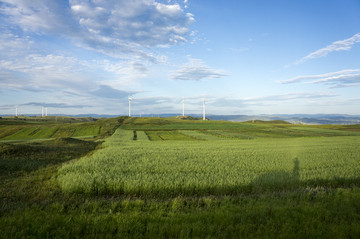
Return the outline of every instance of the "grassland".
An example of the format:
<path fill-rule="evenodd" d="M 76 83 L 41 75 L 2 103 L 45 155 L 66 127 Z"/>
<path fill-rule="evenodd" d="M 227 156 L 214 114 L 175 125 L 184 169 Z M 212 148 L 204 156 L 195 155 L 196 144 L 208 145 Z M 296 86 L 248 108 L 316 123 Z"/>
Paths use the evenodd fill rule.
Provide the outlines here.
<path fill-rule="evenodd" d="M 83 158 L 76 163 L 64 166 L 59 172 L 60 184 L 64 192 L 78 192 L 98 194 L 118 194 L 161 197 L 171 195 L 232 195 L 240 193 L 248 193 L 258 189 L 266 191 L 306 187 L 350 185 L 355 181 L 359 181 L 360 166 L 359 161 L 360 151 L 359 147 L 360 137 L 312 138 L 274 139 L 207 141 L 194 141 L 194 139 L 186 141 L 176 133 L 167 135 L 160 141 L 136 141 L 131 138 L 134 132 L 127 130 L 119 130 L 104 143 L 105 148 L 89 157 Z M 165 143 L 161 141 L 166 140 L 170 141 Z M 161 135 L 165 131 L 159 131 Z"/>
<path fill-rule="evenodd" d="M 71 137 L 75 138 L 94 137 L 103 137 L 111 135 L 120 124 L 117 119 L 98 119 L 100 120 L 93 119 L 91 120 L 87 118 L 82 119 L 66 118 L 56 121 L 52 118 L 46 118 L 41 121 L 37 118 L 13 118 L 9 119 L 4 119 L 0 120 L 0 142 L 22 141 L 35 140 L 39 140 Z"/>
<path fill-rule="evenodd" d="M 110 130 L 105 133 L 106 124 L 119 127 L 117 131 L 105 140 L 100 147 L 95 138 L 84 140 L 67 138 L 35 142 L 29 141 L 1 144 L 2 165 L 0 189 L 0 231 L 3 238 L 45 237 L 70 238 L 185 238 L 360 238 L 360 142 L 359 125 L 347 126 L 305 126 L 286 124 L 282 122 L 265 123 L 257 122 L 240 123 L 199 121 L 170 119 L 119 118 L 95 123 L 98 128 L 94 127 L 94 122 L 81 123 L 86 132 L 96 132 L 100 135 L 111 135 Z M 70 125 L 49 125 L 41 127 L 63 127 L 70 131 Z M 26 160 L 33 162 L 26 166 Z M 16 127 L 12 125 L 1 128 Z"/>

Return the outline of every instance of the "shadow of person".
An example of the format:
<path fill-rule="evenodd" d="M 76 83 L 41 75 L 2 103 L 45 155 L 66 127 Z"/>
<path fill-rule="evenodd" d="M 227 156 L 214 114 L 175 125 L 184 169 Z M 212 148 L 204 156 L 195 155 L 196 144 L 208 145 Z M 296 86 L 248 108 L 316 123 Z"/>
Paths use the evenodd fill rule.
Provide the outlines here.
<path fill-rule="evenodd" d="M 252 191 L 257 192 L 264 191 L 281 190 L 290 189 L 294 189 L 298 188 L 300 183 L 299 162 L 298 158 L 297 157 L 294 161 L 294 165 L 292 173 L 284 171 L 273 171 L 265 173 L 260 175 L 253 181 L 250 184 Z"/>

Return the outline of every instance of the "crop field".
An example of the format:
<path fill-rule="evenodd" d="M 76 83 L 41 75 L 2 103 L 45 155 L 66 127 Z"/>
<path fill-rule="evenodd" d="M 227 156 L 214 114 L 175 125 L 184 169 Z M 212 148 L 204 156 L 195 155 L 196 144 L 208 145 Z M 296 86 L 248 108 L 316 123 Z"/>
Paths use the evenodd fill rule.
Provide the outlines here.
<path fill-rule="evenodd" d="M 35 121 L 11 121 L 7 120 L 3 121 L 0 121 L 0 142 L 17 141 L 22 141 L 40 139 L 62 138 L 71 137 L 103 137 L 104 135 L 108 135 L 114 131 L 114 130 L 120 123 L 115 120 L 100 120 L 96 122 L 78 123 L 76 122 L 80 120 L 73 119 L 74 123 L 68 123 L 61 121 L 57 122 L 53 121 L 42 124 Z"/>
<path fill-rule="evenodd" d="M 192 130 L 199 131 L 210 134 L 221 135 L 232 138 L 237 135 L 246 138 L 256 138 L 260 137 L 277 138 L 306 137 L 317 137 L 346 136 L 360 136 L 360 125 L 346 126 L 348 125 L 305 125 L 279 124 L 240 123 L 236 123 L 225 121 L 199 121 L 194 120 L 188 121 L 171 119 L 157 118 L 130 118 L 125 120 L 120 127 L 124 129 L 143 131 L 151 130 L 156 131 L 183 130 Z"/>
<path fill-rule="evenodd" d="M 316 126 L 293 125 L 282 122 L 267 123 L 257 122 L 235 123 L 230 122 L 149 118 L 121 118 L 86 123 L 19 125 L 0 125 L 3 132 L 14 139 L 37 137 L 53 137 L 57 139 L 42 141 L 21 141 L 0 143 L 0 232 L 3 238 L 41 238 L 45 237 L 62 238 L 262 238 L 360 238 L 360 125 L 322 125 Z M 95 138 L 80 139 L 87 135 L 99 135 Z M 73 136 L 78 138 L 59 138 L 55 135 Z"/>
<path fill-rule="evenodd" d="M 162 140 L 191 140 L 193 139 L 191 136 L 183 134 L 181 132 L 173 130 L 171 131 L 167 130 L 169 131 L 145 131 L 145 133 L 148 137 L 149 139 L 153 141 Z"/>
<path fill-rule="evenodd" d="M 105 148 L 88 158 L 84 158 L 75 163 L 64 166 L 59 172 L 59 181 L 62 188 L 65 192 L 78 192 L 100 194 L 150 195 L 154 196 L 175 195 L 210 195 L 247 193 L 256 190 L 290 189 L 288 188 L 349 185 L 360 180 L 360 137 L 295 138 L 274 140 L 270 139 L 246 140 L 196 141 L 192 138 L 186 141 L 176 133 L 172 134 L 168 133 L 160 141 L 147 132 L 151 141 L 137 141 L 132 139 L 133 131 L 120 129 L 104 143 Z M 159 131 L 157 135 L 162 135 L 165 131 Z"/>

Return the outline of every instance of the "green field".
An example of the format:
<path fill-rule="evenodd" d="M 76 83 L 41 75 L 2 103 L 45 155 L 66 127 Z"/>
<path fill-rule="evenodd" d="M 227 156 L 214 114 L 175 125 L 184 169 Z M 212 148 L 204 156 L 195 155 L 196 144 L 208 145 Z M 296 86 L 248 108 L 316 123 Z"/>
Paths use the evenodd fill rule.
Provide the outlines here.
<path fill-rule="evenodd" d="M 118 126 L 120 125 L 117 119 L 102 119 L 98 120 L 85 118 L 84 119 L 66 118 L 62 120 L 55 121 L 53 116 L 52 118 L 42 119 L 45 121 L 39 121 L 40 119 L 35 118 L 5 119 L 0 120 L 0 142 L 18 141 L 39 140 L 59 138 L 70 137 L 76 138 L 87 137 L 102 137 L 111 135 Z"/>
<path fill-rule="evenodd" d="M 157 138 L 149 137 L 152 141 L 137 141 L 132 139 L 133 131 L 127 130 L 117 130 L 113 136 L 106 140 L 103 150 L 97 152 L 90 157 L 84 158 L 75 163 L 64 166 L 59 172 L 59 182 L 64 192 L 78 192 L 98 194 L 116 194 L 156 196 L 177 195 L 230 195 L 251 192 L 255 190 L 265 191 L 324 186 L 350 185 L 354 182 L 359 181 L 360 173 L 359 157 L 360 153 L 360 136 L 345 137 L 274 139 L 209 141 L 196 141 L 192 138 L 186 141 L 175 130 L 173 134 L 158 131 L 162 136 L 160 143 Z"/>
<path fill-rule="evenodd" d="M 0 129 L 16 140 L 40 138 L 57 139 L 45 141 L 21 141 L 0 143 L 0 233 L 5 238 L 44 237 L 75 238 L 238 238 L 360 238 L 360 125 L 345 126 L 335 125 L 306 126 L 286 124 L 282 122 L 258 122 L 234 123 L 230 122 L 149 118 L 121 118 L 94 122 L 28 125 L 2 125 Z M 54 135 L 97 136 L 86 140 L 58 137 Z M 96 140 L 101 137 L 105 137 L 100 147 Z"/>

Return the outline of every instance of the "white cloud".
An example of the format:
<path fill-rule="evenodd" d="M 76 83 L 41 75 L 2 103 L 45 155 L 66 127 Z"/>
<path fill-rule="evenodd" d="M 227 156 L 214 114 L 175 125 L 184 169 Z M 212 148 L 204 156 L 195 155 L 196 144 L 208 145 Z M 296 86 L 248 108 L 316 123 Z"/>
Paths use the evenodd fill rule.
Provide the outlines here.
<path fill-rule="evenodd" d="M 25 37 L 21 37 L 18 35 L 14 34 L 10 32 L 3 32 L 5 33 L 0 33 L 0 52 L 1 50 L 3 57 L 4 55 L 5 51 L 8 56 L 13 58 L 14 57 L 18 55 L 22 52 L 24 51 L 28 51 L 30 48 L 34 43 L 34 42 L 31 38 L 27 36 Z"/>
<path fill-rule="evenodd" d="M 130 85 L 141 79 L 145 78 L 149 75 L 149 71 L 146 65 L 139 61 L 123 62 L 119 62 L 115 63 L 107 61 L 97 63 L 101 65 L 104 71 L 116 74 L 110 79 L 101 81 L 101 84 L 107 85 L 116 88 L 122 88 L 126 85 Z"/>
<path fill-rule="evenodd" d="M 309 54 L 298 61 L 297 60 L 296 64 L 302 63 L 310 59 L 312 59 L 326 56 L 330 53 L 335 51 L 339 51 L 350 50 L 353 46 L 354 44 L 359 43 L 360 43 L 360 33 L 358 33 L 353 36 L 349 38 L 342 40 L 333 42 L 333 43 L 325 47 L 315 51 Z"/>
<path fill-rule="evenodd" d="M 160 3 L 155 2 L 155 6 L 159 13 L 172 17 L 176 17 L 180 16 L 183 12 L 179 4 L 168 5 Z"/>
<path fill-rule="evenodd" d="M 296 93 L 291 93 L 275 95 L 264 96 L 262 97 L 257 97 L 245 98 L 244 101 L 249 102 L 257 102 L 276 101 L 282 101 L 280 102 L 292 100 L 313 99 L 317 99 L 320 98 L 333 97 L 337 96 L 336 94 L 325 92 L 310 92 L 312 93 L 303 92 Z"/>
<path fill-rule="evenodd" d="M 78 108 L 91 107 L 91 105 L 78 105 L 72 104 L 74 105 L 63 103 L 53 103 L 35 102 L 30 102 L 28 103 L 22 104 L 19 106 L 38 106 L 43 107 L 60 108 Z"/>
<path fill-rule="evenodd" d="M 172 73 L 171 78 L 175 80 L 190 80 L 197 81 L 209 79 L 217 79 L 227 75 L 223 70 L 220 70 L 211 68 L 205 64 L 202 60 L 198 59 L 190 58 L 188 63 L 187 63 L 183 65 L 177 70 Z"/>
<path fill-rule="evenodd" d="M 307 80 L 306 83 L 314 83 L 319 84 L 321 83 L 330 85 L 334 88 L 345 87 L 360 85 L 360 69 L 347 69 L 341 71 L 322 74 L 316 75 L 312 75 L 298 76 L 288 80 L 279 81 L 280 83 L 284 83 L 284 84 L 301 82 Z"/>
<path fill-rule="evenodd" d="M 229 48 L 230 51 L 238 53 L 244 52 L 249 50 L 250 49 L 245 47 L 242 47 L 238 48 Z"/>
<path fill-rule="evenodd" d="M 295 109 L 295 105 L 301 104 L 305 104 L 308 102 L 326 102 L 332 99 L 336 99 L 337 95 L 332 93 L 326 92 L 292 92 L 292 93 L 269 95 L 257 97 L 240 98 L 220 97 L 213 99 L 208 108 L 215 110 L 218 112 L 222 112 L 222 114 L 229 114 L 229 112 L 241 112 L 241 114 L 257 109 L 255 110 L 259 113 L 269 112 L 270 114 L 274 114 L 276 109 Z M 276 113 L 285 113 L 280 111 L 279 111 Z"/>
<path fill-rule="evenodd" d="M 82 47 L 100 52 L 113 57 L 128 58 L 128 55 L 142 57 L 156 62 L 156 60 L 149 51 L 150 47 L 167 46 L 181 42 L 187 42 L 190 24 L 195 20 L 191 13 L 186 13 L 179 4 L 161 3 L 154 0 L 110 0 L 106 1 L 92 0 L 70 0 L 67 7 L 62 1 L 35 0 L 31 1 L 23 0 L 3 0 L 4 4 L 0 5 L 0 11 L 6 18 L 9 23 L 22 28 L 25 32 L 39 34 L 54 34 L 63 36 L 72 40 Z"/>
<path fill-rule="evenodd" d="M 89 69 L 89 62 L 81 61 L 73 57 L 49 54 L 50 55 L 30 54 L 23 58 L 19 58 L 3 60 L 0 60 L 0 86 L 7 88 L 39 90 L 49 89 L 54 90 L 58 90 L 75 89 L 83 91 L 94 86 L 94 82 L 92 81 L 81 72 L 88 69 Z"/>
<path fill-rule="evenodd" d="M 100 86 L 104 85 L 118 89 L 122 88 L 131 83 L 148 76 L 148 68 L 140 61 L 124 61 L 116 63 L 107 60 L 87 61 L 80 60 L 76 57 L 48 54 L 50 55 L 30 54 L 23 58 L 19 58 L 4 60 L 0 60 L 0 88 L 18 89 L 30 91 L 37 91 L 54 90 L 63 92 L 68 91 L 83 94 L 87 94 Z"/>
<path fill-rule="evenodd" d="M 44 33 L 55 32 L 63 32 L 68 31 L 73 24 L 68 24 L 70 20 L 67 11 L 67 9 L 63 6 L 61 1 L 36 0 L 32 1 L 22 0 L 2 0 L 3 4 L 1 5 L 0 12 L 4 15 L 8 17 L 8 21 L 13 24 L 20 27 L 24 30 L 30 32 Z"/>
<path fill-rule="evenodd" d="M 117 99 L 126 98 L 130 95 L 128 94 L 133 94 L 137 92 L 131 92 L 119 90 L 113 88 L 109 86 L 104 85 L 100 85 L 99 88 L 93 91 L 91 91 L 91 94 L 102 98 L 108 98 Z"/>

